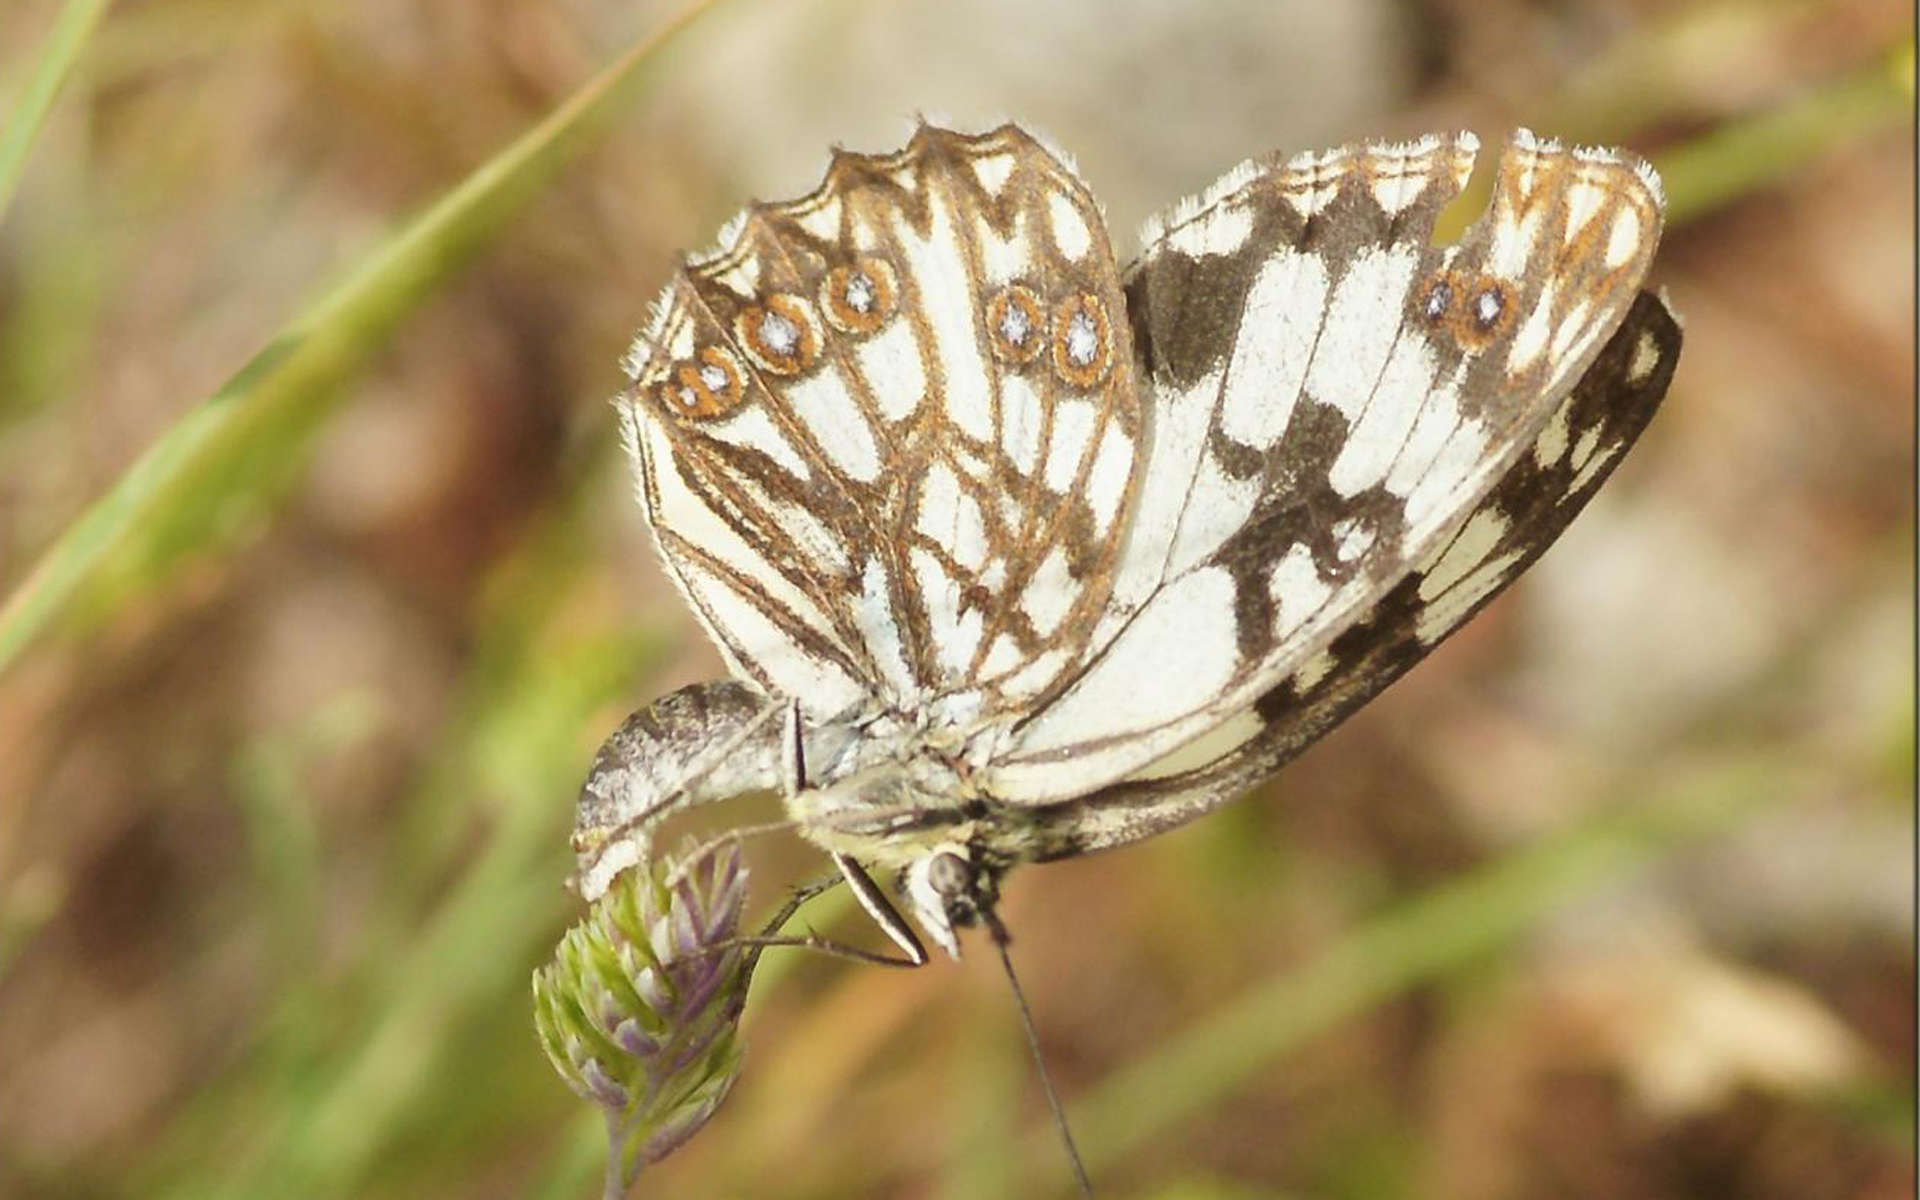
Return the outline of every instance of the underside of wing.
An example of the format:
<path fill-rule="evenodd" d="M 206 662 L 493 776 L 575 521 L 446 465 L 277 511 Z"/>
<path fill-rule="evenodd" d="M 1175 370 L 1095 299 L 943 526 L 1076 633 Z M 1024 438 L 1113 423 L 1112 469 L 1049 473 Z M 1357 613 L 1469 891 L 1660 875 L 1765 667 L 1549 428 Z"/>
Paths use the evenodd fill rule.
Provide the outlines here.
<path fill-rule="evenodd" d="M 1061 801 L 1136 772 L 1201 738 L 1216 757 L 1256 731 L 1256 703 L 1366 622 L 1430 561 L 1438 578 L 1494 531 L 1485 499 L 1539 441 L 1632 303 L 1657 243 L 1662 206 L 1657 183 L 1644 164 L 1611 152 L 1569 149 L 1520 133 L 1501 160 L 1489 209 L 1454 245 L 1431 245 L 1434 219 L 1468 179 L 1477 143 L 1467 134 L 1394 146 L 1363 146 L 1244 167 L 1149 231 L 1145 252 L 1127 278 L 1128 301 L 1150 392 L 1143 483 L 1093 657 L 1057 697 L 1023 724 L 996 755 L 986 786 L 994 796 L 1027 805 Z M 1462 613 L 1510 577 L 1477 563 L 1457 582 Z"/>
<path fill-rule="evenodd" d="M 1232 799 L 1270 775 L 1394 681 L 1534 562 L 1579 513 L 1646 427 L 1668 389 L 1681 349 L 1681 329 L 1661 298 L 1643 291 L 1626 319 L 1565 402 L 1458 531 L 1388 593 L 1370 614 L 1244 709 L 1161 760 L 1089 796 L 1040 809 L 1033 816 L 1039 858 L 1063 857 L 1135 841 L 1184 823 Z"/>
<path fill-rule="evenodd" d="M 972 137 L 923 126 L 905 149 L 886 157 L 837 153 L 820 189 L 796 202 L 750 207 L 713 254 L 684 265 L 633 350 L 621 413 L 645 508 L 671 574 L 737 673 L 825 718 L 861 706 L 951 725 L 1026 706 L 1080 667 L 1107 599 L 1142 444 L 1139 390 L 1117 267 L 1096 205 L 1069 167 L 1013 125 Z"/>

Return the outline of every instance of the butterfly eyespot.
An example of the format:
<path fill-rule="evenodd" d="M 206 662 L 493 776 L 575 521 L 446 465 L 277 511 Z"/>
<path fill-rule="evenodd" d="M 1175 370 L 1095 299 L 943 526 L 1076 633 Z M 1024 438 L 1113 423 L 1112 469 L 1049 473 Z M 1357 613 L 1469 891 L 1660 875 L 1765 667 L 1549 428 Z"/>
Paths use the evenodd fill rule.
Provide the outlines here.
<path fill-rule="evenodd" d="M 1513 297 L 1505 281 L 1483 275 L 1469 282 L 1460 280 L 1455 287 L 1455 295 L 1459 300 L 1456 311 L 1452 315 L 1451 326 L 1455 340 L 1465 349 L 1478 350 L 1501 336 L 1511 324 L 1514 316 Z"/>
<path fill-rule="evenodd" d="M 819 356 L 820 338 L 812 317 L 803 301 L 791 295 L 774 294 L 761 304 L 749 305 L 734 319 L 736 336 L 756 365 L 774 374 L 786 376 L 798 374 L 812 366 Z"/>
<path fill-rule="evenodd" d="M 838 267 L 829 272 L 822 282 L 820 293 L 821 308 L 829 324 L 843 333 L 856 334 L 870 333 L 880 328 L 893 313 L 898 295 L 893 268 L 885 260 L 870 256 L 863 256 L 850 265 Z"/>
<path fill-rule="evenodd" d="M 1444 321 L 1453 304 L 1455 293 L 1453 281 L 1444 275 L 1430 281 L 1420 293 L 1418 308 L 1420 314 L 1429 324 L 1437 324 Z"/>
<path fill-rule="evenodd" d="M 1098 385 L 1111 367 L 1112 349 L 1111 329 L 1104 308 L 1096 297 L 1082 293 L 1061 302 L 1054 314 L 1052 347 L 1054 369 L 1063 380 L 1076 387 L 1089 388 Z"/>
<path fill-rule="evenodd" d="M 1491 333 L 1505 313 L 1507 302 L 1505 292 L 1497 283 L 1486 282 L 1474 294 L 1470 303 L 1471 318 L 1476 326 L 1483 331 Z"/>
<path fill-rule="evenodd" d="M 678 364 L 669 380 L 660 386 L 660 396 L 669 409 L 685 417 L 708 418 L 724 415 L 738 406 L 745 397 L 740 367 L 732 355 L 718 347 L 709 346 L 701 349 L 693 361 Z"/>
<path fill-rule="evenodd" d="M 1001 360 L 1019 363 L 1031 362 L 1043 351 L 1047 338 L 1045 313 L 1040 301 L 1031 290 L 1019 285 L 1011 285 L 989 299 L 986 311 L 986 325 L 992 350 Z"/>

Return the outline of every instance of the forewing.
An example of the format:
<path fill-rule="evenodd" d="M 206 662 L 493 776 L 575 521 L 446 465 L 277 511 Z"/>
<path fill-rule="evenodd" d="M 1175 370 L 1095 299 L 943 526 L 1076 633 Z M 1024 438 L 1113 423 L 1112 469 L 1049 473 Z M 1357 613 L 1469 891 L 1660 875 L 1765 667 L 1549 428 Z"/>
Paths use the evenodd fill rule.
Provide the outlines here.
<path fill-rule="evenodd" d="M 1210 810 L 1264 779 L 1407 671 L 1531 564 L 1581 511 L 1652 418 L 1670 383 L 1681 349 L 1681 330 L 1662 299 L 1642 291 L 1626 319 L 1563 404 L 1456 533 L 1427 554 L 1368 614 L 1246 708 L 1130 778 L 1075 801 L 1047 807 L 1035 815 L 1037 853 L 1044 858 L 1062 857 L 1130 842 L 1163 831 Z"/>
<path fill-rule="evenodd" d="M 888 157 L 837 153 L 820 190 L 795 202 L 751 207 L 715 254 L 684 265 L 634 349 L 623 421 L 645 508 L 671 573 L 736 672 L 824 717 L 860 705 L 956 723 L 1024 706 L 1079 668 L 1106 602 L 1140 450 L 1141 405 L 1118 271 L 1096 204 L 1064 163 L 1012 125 L 975 138 L 923 126 L 906 148 Z"/>
<path fill-rule="evenodd" d="M 1396 146 L 1363 146 L 1242 168 L 1153 230 L 1126 287 L 1150 391 L 1145 481 L 1088 668 L 1002 745 L 986 787 L 1013 802 L 1058 801 L 1142 768 L 1242 712 L 1352 628 L 1455 535 L 1546 426 L 1628 309 L 1657 243 L 1661 205 L 1656 181 L 1644 164 L 1607 152 L 1564 149 L 1521 132 L 1501 160 L 1488 211 L 1454 245 L 1430 245 L 1435 216 L 1466 182 L 1477 144 L 1466 134 Z"/>

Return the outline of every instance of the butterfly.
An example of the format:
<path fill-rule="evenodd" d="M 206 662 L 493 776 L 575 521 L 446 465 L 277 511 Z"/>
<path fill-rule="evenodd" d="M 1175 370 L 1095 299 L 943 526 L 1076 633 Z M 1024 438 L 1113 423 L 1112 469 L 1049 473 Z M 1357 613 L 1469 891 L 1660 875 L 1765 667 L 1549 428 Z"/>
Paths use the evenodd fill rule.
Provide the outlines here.
<path fill-rule="evenodd" d="M 754 792 L 778 792 L 791 825 L 830 856 L 862 905 L 915 965 L 928 959 L 920 934 L 957 957 L 961 928 L 992 927 L 1003 878 L 1013 867 L 1122 846 L 1198 818 L 1259 782 L 1412 666 L 1530 564 L 1566 528 L 1649 421 L 1675 370 L 1682 334 L 1664 299 L 1642 288 L 1660 233 L 1664 198 L 1652 168 L 1621 151 L 1566 147 L 1519 130 L 1500 158 L 1486 211 L 1454 242 L 1435 243 L 1435 219 L 1469 182 L 1479 143 L 1468 132 L 1250 161 L 1147 225 L 1133 265 L 1119 267 L 1096 201 L 1064 155 L 1013 123 L 975 135 L 924 125 L 894 154 L 835 153 L 820 188 L 796 201 L 752 205 L 674 275 L 624 364 L 631 383 L 616 403 L 642 506 L 668 574 L 723 655 L 733 678 L 685 688 L 637 712 L 602 746 L 576 809 L 577 888 L 590 899 L 649 852 L 651 831 L 669 813 Z M 893 876 L 909 922 L 874 875 Z"/>

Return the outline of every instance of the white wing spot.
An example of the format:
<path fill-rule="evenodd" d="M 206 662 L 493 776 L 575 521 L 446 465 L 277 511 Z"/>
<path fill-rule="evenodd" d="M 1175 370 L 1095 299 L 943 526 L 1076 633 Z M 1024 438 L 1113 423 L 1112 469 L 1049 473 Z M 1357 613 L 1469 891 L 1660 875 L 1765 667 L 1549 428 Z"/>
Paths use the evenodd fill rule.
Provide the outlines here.
<path fill-rule="evenodd" d="M 981 677 L 990 679 L 1018 667 L 1024 660 L 1017 643 L 1010 635 L 1003 633 L 996 637 L 981 667 Z"/>
<path fill-rule="evenodd" d="M 1508 529 L 1510 522 L 1503 514 L 1493 508 L 1482 508 L 1472 516 L 1433 565 L 1425 571 L 1418 588 L 1419 598 L 1429 602 L 1449 590 L 1488 556 Z"/>
<path fill-rule="evenodd" d="M 984 525 L 978 501 L 962 488 L 956 475 L 946 463 L 936 462 L 929 468 L 922 486 L 916 529 L 931 541 L 947 549 L 957 564 L 969 570 L 977 570 L 985 564 L 988 546 Z"/>
<path fill-rule="evenodd" d="M 878 334 L 858 343 L 854 351 L 858 365 L 882 417 L 895 422 L 906 419 L 918 409 L 927 392 L 927 380 L 924 366 L 909 322 L 895 319 Z"/>
<path fill-rule="evenodd" d="M 1645 382 L 1659 361 L 1660 355 L 1658 343 L 1652 333 L 1643 330 L 1638 337 L 1627 374 L 1628 382 L 1636 386 Z"/>
<path fill-rule="evenodd" d="M 1005 185 L 1015 168 L 1016 160 L 1012 154 L 999 154 L 972 159 L 972 168 L 979 184 L 989 195 L 997 195 Z"/>
<path fill-rule="evenodd" d="M 1388 215 L 1397 214 L 1413 203 L 1424 190 L 1430 178 L 1430 170 L 1410 169 L 1417 160 L 1396 157 L 1380 162 L 1378 172 L 1371 181 L 1371 191 L 1376 203 Z"/>
<path fill-rule="evenodd" d="M 1593 327 L 1590 320 L 1592 304 L 1588 298 L 1582 298 L 1564 315 L 1551 340 L 1548 352 L 1550 360 L 1556 365 L 1556 376 L 1572 361 L 1578 357 L 1573 351 L 1574 347 Z"/>
<path fill-rule="evenodd" d="M 1116 517 L 1131 474 L 1133 458 L 1132 440 L 1111 420 L 1106 426 L 1094 456 L 1085 491 L 1086 501 L 1094 516 L 1096 531 L 1103 534 L 1111 527 Z"/>
<path fill-rule="evenodd" d="M 1616 443 L 1592 455 L 1578 470 L 1574 478 L 1570 481 L 1565 494 L 1570 495 L 1583 489 L 1593 478 L 1623 447 L 1621 443 Z"/>
<path fill-rule="evenodd" d="M 1251 235 L 1253 228 L 1253 212 L 1245 204 L 1215 209 L 1168 232 L 1163 243 L 1168 249 L 1194 257 L 1231 254 L 1239 250 Z"/>
<path fill-rule="evenodd" d="M 1030 234 L 1033 223 L 1027 210 L 1016 211 L 1010 230 L 1004 235 L 992 224 L 977 220 L 971 222 L 978 239 L 982 277 L 990 285 L 1004 286 L 1020 280 L 1030 269 L 1036 257 Z"/>
<path fill-rule="evenodd" d="M 1056 545 L 1033 574 L 1021 594 L 1020 606 L 1031 622 L 1036 632 L 1043 637 L 1051 635 L 1058 627 L 1070 609 L 1078 589 L 1071 577 L 1064 548 Z"/>
<path fill-rule="evenodd" d="M 1291 676 L 1295 694 L 1304 695 L 1309 692 L 1331 673 L 1339 663 L 1331 651 L 1323 649 L 1296 669 Z"/>
<path fill-rule="evenodd" d="M 1542 467 L 1547 467 L 1560 459 L 1568 451 L 1570 436 L 1570 407 L 1563 403 L 1554 413 L 1542 430 L 1534 445 L 1533 454 L 1535 462 Z"/>
<path fill-rule="evenodd" d="M 914 675 L 906 656 L 898 622 L 889 593 L 887 572 L 878 557 L 868 558 L 861 579 L 861 593 L 855 602 L 858 607 L 855 625 L 863 632 L 870 656 L 894 696 L 901 699 L 911 698 L 917 690 Z"/>
<path fill-rule="evenodd" d="M 1076 400 L 1065 400 L 1056 405 L 1051 439 L 1046 460 L 1043 479 L 1047 487 L 1054 492 L 1064 494 L 1075 480 L 1083 450 L 1090 442 L 1099 415 L 1092 403 Z"/>
<path fill-rule="evenodd" d="M 1596 426 L 1585 430 L 1574 444 L 1570 461 L 1576 471 L 1583 470 L 1598 445 L 1600 432 Z"/>
<path fill-rule="evenodd" d="M 1637 210 L 1630 205 L 1622 205 L 1617 212 L 1609 236 L 1605 258 L 1606 266 L 1616 268 L 1628 262 L 1638 250 L 1641 244 L 1641 222 Z"/>
<path fill-rule="evenodd" d="M 1232 715 L 1209 731 L 1128 776 L 1130 780 L 1164 779 L 1206 767 L 1227 755 L 1254 738 L 1265 728 L 1265 723 L 1254 709 L 1248 708 Z"/>
<path fill-rule="evenodd" d="M 820 206 L 799 216 L 798 221 L 802 228 L 814 236 L 826 240 L 836 240 L 841 234 L 842 200 L 836 195 Z"/>
<path fill-rule="evenodd" d="M 1168 574 L 1183 572 L 1214 552 L 1224 541 L 1245 524 L 1259 498 L 1261 487 L 1259 478 L 1236 478 L 1226 473 L 1210 450 L 1202 448 L 1189 497 L 1173 531 L 1167 559 Z"/>
<path fill-rule="evenodd" d="M 1233 613 L 1235 584 L 1225 567 L 1207 567 L 1184 576 L 1163 589 L 1109 645 L 1108 651 L 1065 695 L 1044 710 L 1026 729 L 1021 746 L 1030 749 L 1071 744 L 1091 734 L 1146 729 L 1189 713 L 1216 699 L 1226 688 L 1240 664 Z"/>
<path fill-rule="evenodd" d="M 1510 348 L 1506 371 L 1509 376 L 1519 376 L 1529 370 L 1545 352 L 1552 329 L 1549 297 L 1543 295 L 1522 324 Z"/>
<path fill-rule="evenodd" d="M 791 443 L 774 425 L 764 410 L 755 406 L 743 406 L 722 419 L 705 425 L 703 432 L 719 440 L 738 447 L 756 450 L 766 455 L 788 472 L 802 481 L 810 479 L 811 473 L 807 464 Z"/>
<path fill-rule="evenodd" d="M 955 429 L 980 442 L 991 438 L 988 386 L 991 375 L 986 359 L 987 348 L 976 334 L 975 316 L 971 304 L 935 303 L 924 306 L 932 342 L 930 356 L 937 365 L 946 412 Z M 971 296 L 973 289 L 963 251 L 966 240 L 958 234 L 949 200 L 938 187 L 928 190 L 929 229 L 923 238 L 909 221 L 900 218 L 893 223 L 901 251 L 907 261 L 907 274 L 915 280 L 921 294 L 936 297 Z"/>
<path fill-rule="evenodd" d="M 1342 562 L 1351 563 L 1372 546 L 1377 537 L 1375 531 L 1356 517 L 1347 517 L 1335 523 L 1330 531 L 1335 541 L 1335 553 Z"/>
<path fill-rule="evenodd" d="M 1394 346 L 1395 322 L 1382 319 L 1382 314 L 1399 312 L 1417 266 L 1420 247 L 1399 247 L 1363 250 L 1355 258 L 1332 295 L 1307 377 L 1306 390 L 1318 400 L 1338 408 L 1350 421 L 1360 413 Z"/>
<path fill-rule="evenodd" d="M 1454 629 L 1472 607 L 1500 587 L 1524 551 L 1516 549 L 1485 563 L 1422 610 L 1416 621 L 1416 635 L 1422 643 L 1432 644 Z"/>
<path fill-rule="evenodd" d="M 1433 465 L 1461 423 L 1458 402 L 1459 386 L 1466 366 L 1463 362 L 1460 372 L 1432 392 L 1421 407 L 1409 434 L 1385 480 L 1385 485 L 1394 495 L 1408 497 Z"/>
<path fill-rule="evenodd" d="M 1093 242 L 1092 234 L 1084 218 L 1068 196 L 1056 191 L 1047 194 L 1048 214 L 1055 246 L 1062 255 L 1070 260 L 1078 260 L 1088 252 Z"/>
<path fill-rule="evenodd" d="M 1043 413 L 1041 398 L 1031 382 L 1021 375 L 1007 375 L 1002 378 L 1000 392 L 1001 447 L 1016 470 L 1026 476 L 1031 476 L 1039 462 Z"/>
<path fill-rule="evenodd" d="M 1595 180 L 1583 179 L 1570 187 L 1567 198 L 1567 218 L 1565 230 L 1565 240 L 1571 243 L 1600 210 L 1607 196 L 1605 189 Z"/>
<path fill-rule="evenodd" d="M 1271 595 L 1279 611 L 1276 623 L 1279 631 L 1283 634 L 1296 628 L 1322 607 L 1331 595 L 1331 588 L 1321 575 L 1308 548 L 1302 544 L 1294 544 L 1271 569 L 1269 582 Z"/>
<path fill-rule="evenodd" d="M 856 312 L 864 314 L 872 311 L 876 297 L 874 282 L 865 273 L 856 271 L 848 276 L 843 296 L 847 306 Z"/>
<path fill-rule="evenodd" d="M 1462 420 L 1457 424 L 1407 496 L 1405 517 L 1409 527 L 1420 527 L 1442 517 L 1440 505 L 1453 500 L 1453 493 L 1486 464 L 1489 432 L 1476 421 Z"/>
<path fill-rule="evenodd" d="M 1410 330 L 1398 339 L 1379 377 L 1370 387 L 1372 397 L 1353 425 L 1328 474 L 1329 486 L 1346 498 L 1383 481 L 1408 440 L 1434 387 L 1434 360 L 1423 336 Z"/>
<path fill-rule="evenodd" d="M 879 477 L 881 469 L 880 451 L 872 429 L 837 371 L 830 370 L 788 384 L 785 389 L 786 397 L 796 416 L 800 417 L 830 460 L 851 479 L 871 483 Z"/>
<path fill-rule="evenodd" d="M 1486 259 L 1486 272 L 1503 279 L 1516 280 L 1525 276 L 1528 265 L 1539 239 L 1546 206 L 1534 206 L 1516 221 L 1511 211 L 1502 211 L 1494 224 Z"/>
<path fill-rule="evenodd" d="M 1303 218 L 1311 218 L 1325 207 L 1338 192 L 1340 177 L 1345 168 L 1345 155 L 1339 151 L 1303 152 L 1289 159 L 1283 171 L 1281 194 Z"/>
<path fill-rule="evenodd" d="M 1234 440 L 1259 450 L 1269 448 L 1283 435 L 1314 357 L 1314 344 L 1326 303 L 1328 272 L 1319 255 L 1289 250 L 1278 253 L 1263 265 L 1247 295 L 1240 326 L 1243 336 L 1236 337 L 1220 410 L 1221 430 Z"/>

